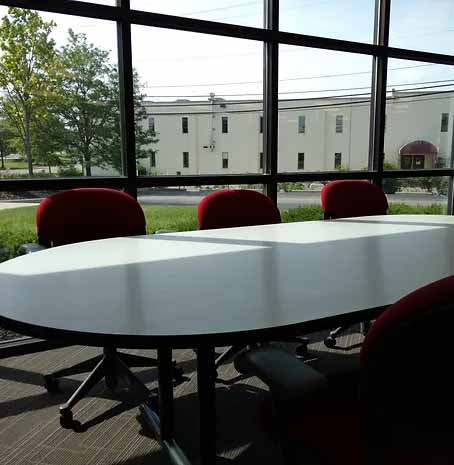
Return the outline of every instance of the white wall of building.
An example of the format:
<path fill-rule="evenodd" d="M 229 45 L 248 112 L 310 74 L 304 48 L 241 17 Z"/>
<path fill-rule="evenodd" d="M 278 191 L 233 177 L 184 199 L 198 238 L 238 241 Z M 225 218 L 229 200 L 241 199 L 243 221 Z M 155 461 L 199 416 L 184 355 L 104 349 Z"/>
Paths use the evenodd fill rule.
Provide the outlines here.
<path fill-rule="evenodd" d="M 146 103 L 147 114 L 154 119 L 155 129 L 159 142 L 151 146 L 156 150 L 156 167 L 151 166 L 150 159 L 139 160 L 150 174 L 166 175 L 187 174 L 240 174 L 260 172 L 260 154 L 263 150 L 263 136 L 260 132 L 260 119 L 263 109 L 262 102 L 228 101 L 220 99 L 196 102 L 180 101 L 168 103 Z M 370 106 L 361 98 L 319 98 L 287 101 L 280 101 L 278 140 L 278 168 L 280 172 L 328 171 L 335 170 L 335 153 L 341 153 L 341 169 L 364 170 L 368 165 L 369 147 Z M 386 114 L 385 151 L 387 160 L 400 167 L 399 149 L 406 144 L 418 140 L 424 140 L 433 144 L 439 149 L 439 157 L 449 160 L 451 152 L 454 109 L 454 97 L 453 93 L 426 95 L 393 92 L 394 99 L 388 101 Z M 448 132 L 441 132 L 441 113 L 449 113 Z M 305 131 L 301 134 L 298 129 L 298 117 L 305 115 Z M 343 119 L 342 133 L 336 132 L 336 118 L 340 114 Z M 298 170 L 298 153 L 304 153 L 304 170 Z M 228 117 L 228 133 L 222 133 L 222 116 Z M 182 130 L 182 117 L 188 117 L 188 133 L 184 134 Z M 189 152 L 189 167 L 183 167 L 183 152 Z M 228 157 L 228 167 L 223 167 L 222 157 Z M 140 122 L 146 127 L 148 120 Z M 432 168 L 427 162 L 425 168 Z"/>

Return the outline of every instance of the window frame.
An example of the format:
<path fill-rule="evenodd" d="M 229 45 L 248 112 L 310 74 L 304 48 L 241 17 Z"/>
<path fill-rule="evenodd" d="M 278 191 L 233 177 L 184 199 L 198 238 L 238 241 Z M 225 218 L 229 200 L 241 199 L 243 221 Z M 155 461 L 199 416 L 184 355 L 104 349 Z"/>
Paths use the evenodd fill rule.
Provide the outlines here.
<path fill-rule="evenodd" d="M 441 115 L 441 121 L 440 128 L 440 132 L 445 133 L 449 132 L 449 118 L 450 114 L 445 112 L 444 111 Z"/>
<path fill-rule="evenodd" d="M 228 116 L 222 116 L 221 119 L 221 133 L 224 134 L 228 134 L 229 132 L 229 120 Z"/>
<path fill-rule="evenodd" d="M 298 152 L 297 157 L 297 169 L 300 170 L 304 170 L 305 168 L 305 153 L 303 152 Z"/>
<path fill-rule="evenodd" d="M 190 166 L 189 151 L 183 151 L 182 154 L 182 168 L 184 169 L 188 169 Z"/>
<path fill-rule="evenodd" d="M 181 122 L 182 134 L 189 134 L 189 119 L 187 116 L 183 116 L 181 119 Z"/>
<path fill-rule="evenodd" d="M 342 134 L 344 129 L 344 115 L 342 114 L 336 114 L 335 117 L 335 133 L 338 134 Z"/>
<path fill-rule="evenodd" d="M 298 134 L 305 134 L 306 132 L 306 115 L 298 115 Z"/>
<path fill-rule="evenodd" d="M 277 200 L 277 183 L 282 182 L 315 181 L 338 179 L 352 179 L 365 178 L 381 185 L 384 178 L 403 177 L 447 176 L 454 177 L 454 163 L 447 168 L 405 171 L 383 169 L 384 125 L 384 116 L 386 97 L 387 62 L 389 58 L 403 59 L 438 64 L 454 65 L 454 56 L 436 53 L 389 47 L 390 0 L 376 0 L 374 43 L 365 43 L 279 31 L 279 0 L 264 0 L 265 11 L 264 28 L 257 28 L 176 16 L 132 10 L 129 0 L 117 0 L 116 6 L 94 4 L 75 0 L 70 2 L 41 2 L 37 4 L 32 0 L 0 0 L 0 4 L 41 11 L 114 21 L 117 23 L 119 64 L 123 170 L 123 176 L 98 178 L 60 178 L 6 179 L 0 181 L 0 189 L 5 191 L 38 190 L 93 186 L 106 186 L 124 189 L 136 197 L 138 188 L 146 187 L 169 186 L 239 183 L 261 183 L 265 185 L 269 196 Z M 262 174 L 214 175 L 148 176 L 137 178 L 135 150 L 131 26 L 136 25 L 156 27 L 259 41 L 264 44 L 264 151 L 266 170 Z M 367 55 L 373 58 L 372 103 L 368 169 L 364 171 L 348 171 L 340 173 L 329 171 L 320 171 L 308 173 L 279 173 L 277 168 L 278 76 L 279 44 L 283 44 Z M 452 195 L 450 195 L 448 212 L 453 214 Z"/>
<path fill-rule="evenodd" d="M 221 153 L 221 157 L 222 169 L 229 169 L 229 152 L 224 152 L 226 151 L 222 152 Z"/>

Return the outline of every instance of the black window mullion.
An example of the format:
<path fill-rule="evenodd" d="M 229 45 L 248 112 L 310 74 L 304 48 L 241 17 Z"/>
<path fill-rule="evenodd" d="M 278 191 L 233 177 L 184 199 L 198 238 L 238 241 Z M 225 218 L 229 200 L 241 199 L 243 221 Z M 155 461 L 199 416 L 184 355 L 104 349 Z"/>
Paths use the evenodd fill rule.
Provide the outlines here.
<path fill-rule="evenodd" d="M 448 192 L 447 199 L 448 203 L 447 208 L 447 214 L 454 215 L 454 178 L 452 175 L 448 181 Z M 450 117 L 452 129 L 451 127 L 452 132 L 451 137 L 451 153 L 449 165 L 449 168 L 454 169 L 454 117 Z M 449 126 L 448 129 L 449 132 Z"/>
<path fill-rule="evenodd" d="M 277 203 L 277 181 L 273 178 L 277 175 L 278 167 L 278 99 L 279 85 L 278 81 L 279 53 L 279 45 L 277 39 L 277 33 L 279 26 L 279 0 L 264 0 L 265 15 L 264 16 L 266 29 L 271 31 L 271 40 L 264 43 L 264 129 L 263 136 L 265 167 L 264 172 L 272 176 L 272 181 L 266 184 L 266 194 Z"/>
<path fill-rule="evenodd" d="M 371 103 L 371 116 L 369 146 L 369 169 L 377 172 L 377 176 L 374 180 L 380 187 L 383 183 L 383 174 L 384 152 L 386 101 L 386 94 L 387 78 L 388 60 L 387 56 L 374 56 L 373 61 Z M 374 40 L 376 44 L 384 47 L 388 47 L 389 37 L 390 10 L 390 0 L 376 0 Z"/>
<path fill-rule="evenodd" d="M 126 21 L 118 21 L 117 26 L 118 58 L 119 73 L 120 117 L 121 147 L 123 174 L 127 179 L 127 186 L 126 191 L 133 196 L 137 197 L 136 151 L 135 142 L 134 99 L 134 84 L 132 58 L 131 29 L 131 24 Z M 130 0 L 116 0 L 118 7 L 122 8 L 126 15 L 130 8 Z"/>

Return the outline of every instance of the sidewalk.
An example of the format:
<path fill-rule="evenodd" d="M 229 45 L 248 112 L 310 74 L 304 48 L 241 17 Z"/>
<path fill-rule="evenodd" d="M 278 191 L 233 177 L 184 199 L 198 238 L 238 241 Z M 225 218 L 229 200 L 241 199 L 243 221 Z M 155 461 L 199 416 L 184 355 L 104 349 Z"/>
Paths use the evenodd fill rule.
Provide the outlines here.
<path fill-rule="evenodd" d="M 16 208 L 31 206 L 36 205 L 36 202 L 27 202 L 29 203 L 21 202 L 10 202 L 6 201 L 4 202 L 0 202 L 0 210 Z"/>

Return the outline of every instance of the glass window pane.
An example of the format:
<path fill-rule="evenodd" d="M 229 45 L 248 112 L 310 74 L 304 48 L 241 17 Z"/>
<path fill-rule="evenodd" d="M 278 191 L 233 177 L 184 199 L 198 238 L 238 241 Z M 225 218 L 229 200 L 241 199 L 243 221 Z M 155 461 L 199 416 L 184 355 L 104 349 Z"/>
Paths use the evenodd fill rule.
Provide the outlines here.
<path fill-rule="evenodd" d="M 390 46 L 438 53 L 453 54 L 454 29 L 452 26 L 454 22 L 454 3 L 450 0 L 393 0 L 391 3 L 390 36 L 389 41 Z"/>
<path fill-rule="evenodd" d="M 259 130 L 259 119 L 263 111 L 263 45 L 258 42 L 146 27 L 132 26 L 133 62 L 136 72 L 136 85 L 142 96 L 142 106 L 136 108 L 136 134 L 139 175 L 217 174 L 260 173 L 259 153 L 263 151 L 262 145 L 263 135 Z M 190 164 L 182 169 L 182 152 L 189 152 Z M 140 44 L 159 43 L 160 47 L 150 53 L 150 49 Z M 223 50 L 229 50 L 229 57 L 218 53 Z M 221 156 L 224 152 L 229 154 L 227 161 Z M 152 155 L 156 164 L 150 166 Z"/>
<path fill-rule="evenodd" d="M 295 33 L 369 43 L 373 42 L 375 0 L 345 0 L 341 2 L 329 0 L 320 1 L 312 0 L 280 0 L 280 30 Z"/>
<path fill-rule="evenodd" d="M 427 63 L 412 62 L 392 59 L 389 63 L 385 137 L 385 169 L 425 169 L 449 167 L 452 156 L 452 134 L 454 103 L 454 69 L 450 66 Z"/>
<path fill-rule="evenodd" d="M 1 24 L 0 37 L 0 130 L 2 138 L 0 177 L 117 176 L 121 170 L 121 158 L 119 124 L 119 83 L 117 66 L 116 33 L 116 23 L 72 16 L 36 12 L 28 10 L 0 7 Z M 31 24 L 36 21 L 40 34 L 33 33 Z M 30 73 L 24 73 L 24 63 L 32 64 Z M 25 47 L 12 47 L 20 40 Z"/>
<path fill-rule="evenodd" d="M 197 206 L 202 198 L 211 193 L 225 188 L 238 189 L 252 189 L 263 193 L 263 185 L 231 185 L 215 186 L 211 185 L 209 186 L 186 186 L 174 187 L 142 188 L 138 190 L 138 200 L 144 210 L 147 226 L 147 233 L 153 233 L 157 231 L 167 230 L 178 231 L 198 230 L 197 213 Z"/>
<path fill-rule="evenodd" d="M 383 187 L 387 196 L 390 207 L 388 214 L 447 214 L 448 199 L 447 198 L 449 177 L 420 177 L 416 178 L 384 178 Z"/>
<path fill-rule="evenodd" d="M 138 10 L 205 20 L 255 27 L 263 27 L 263 0 L 248 1 L 234 0 L 225 0 L 214 2 L 206 0 L 193 0 L 189 2 L 184 2 L 177 0 L 131 0 L 131 8 Z"/>
<path fill-rule="evenodd" d="M 300 152 L 305 154 L 304 170 L 310 171 L 357 170 L 366 169 L 368 165 L 371 74 L 371 58 L 359 55 L 289 46 L 281 46 L 282 52 L 291 51 L 281 54 L 279 76 L 279 120 L 278 167 L 280 172 L 296 172 L 302 169 L 297 157 Z"/>

